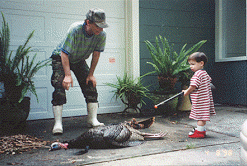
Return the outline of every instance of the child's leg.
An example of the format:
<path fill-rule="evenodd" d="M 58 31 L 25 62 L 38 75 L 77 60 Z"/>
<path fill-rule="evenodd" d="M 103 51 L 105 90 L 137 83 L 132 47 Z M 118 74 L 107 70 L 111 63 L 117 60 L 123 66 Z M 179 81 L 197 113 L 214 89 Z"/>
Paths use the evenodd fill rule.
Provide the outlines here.
<path fill-rule="evenodd" d="M 205 126 L 206 125 L 206 121 L 200 120 L 198 120 L 197 123 L 198 126 Z"/>
<path fill-rule="evenodd" d="M 194 131 L 190 132 L 189 135 L 190 138 L 204 138 L 206 134 L 206 130 L 205 125 L 206 125 L 206 121 L 199 120 L 198 122 L 197 120 L 197 128 L 194 129 Z"/>
<path fill-rule="evenodd" d="M 206 121 L 200 120 L 198 121 L 197 122 L 197 130 L 200 131 L 206 131 L 205 124 L 206 126 Z"/>

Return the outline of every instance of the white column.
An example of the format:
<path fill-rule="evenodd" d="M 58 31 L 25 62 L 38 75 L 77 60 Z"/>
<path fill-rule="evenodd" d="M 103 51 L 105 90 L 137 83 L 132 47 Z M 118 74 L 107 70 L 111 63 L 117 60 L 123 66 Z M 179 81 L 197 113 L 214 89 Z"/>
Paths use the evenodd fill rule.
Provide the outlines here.
<path fill-rule="evenodd" d="M 125 8 L 126 6 L 125 15 L 126 21 L 125 25 L 126 33 L 126 71 L 128 74 L 128 75 L 133 77 L 134 78 L 139 77 L 140 75 L 140 58 L 139 49 L 140 51 L 139 44 L 139 0 L 125 0 Z"/>

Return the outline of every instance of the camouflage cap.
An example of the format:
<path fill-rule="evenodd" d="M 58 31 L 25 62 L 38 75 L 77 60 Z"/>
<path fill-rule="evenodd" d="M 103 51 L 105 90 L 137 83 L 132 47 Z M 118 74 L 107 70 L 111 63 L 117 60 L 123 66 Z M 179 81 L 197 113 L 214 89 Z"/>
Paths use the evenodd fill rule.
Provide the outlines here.
<path fill-rule="evenodd" d="M 105 13 L 102 9 L 96 8 L 92 8 L 94 9 L 90 9 L 86 15 L 86 19 L 90 20 L 91 21 L 96 23 L 96 25 L 102 28 L 107 28 L 108 26 L 108 25 L 105 21 Z"/>

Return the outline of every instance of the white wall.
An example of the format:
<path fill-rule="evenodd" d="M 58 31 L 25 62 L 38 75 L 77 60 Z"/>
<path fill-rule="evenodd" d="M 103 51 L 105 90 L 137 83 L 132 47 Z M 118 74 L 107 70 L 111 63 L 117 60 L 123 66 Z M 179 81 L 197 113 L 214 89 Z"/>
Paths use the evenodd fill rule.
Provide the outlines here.
<path fill-rule="evenodd" d="M 85 15 L 90 8 L 97 7 L 104 9 L 106 13 L 106 20 L 111 27 L 105 29 L 107 34 L 106 49 L 101 55 L 100 60 L 96 69 L 95 74 L 97 81 L 97 87 L 99 95 L 98 99 L 100 104 L 99 113 L 119 112 L 123 110 L 125 106 L 120 102 L 111 97 L 114 95 L 109 91 L 113 90 L 103 84 L 107 82 L 116 82 L 116 75 L 123 75 L 125 68 L 125 64 L 131 63 L 139 66 L 139 59 L 131 62 L 126 62 L 126 36 L 126 22 L 126 4 L 133 3 L 137 7 L 139 1 L 123 0 L 51 0 L 0 0 L 0 11 L 4 13 L 6 19 L 9 24 L 11 33 L 11 50 L 16 50 L 17 47 L 24 42 L 28 35 L 33 30 L 35 30 L 35 34 L 30 43 L 34 51 L 33 55 L 36 51 L 38 55 L 38 60 L 49 58 L 55 46 L 61 41 L 69 26 L 76 21 L 82 21 L 85 19 Z M 39 103 L 37 103 L 35 97 L 31 94 L 31 111 L 28 120 L 35 119 L 53 118 L 52 107 L 51 103 L 53 88 L 50 83 L 50 79 L 52 72 L 51 67 L 48 67 L 41 70 L 36 74 L 34 79 L 37 92 L 39 99 Z M 74 77 L 74 87 L 67 92 L 67 103 L 64 107 L 63 116 L 71 116 L 86 115 L 86 103 L 76 80 Z M 139 52 L 131 51 L 131 56 L 139 55 Z M 134 16 L 130 19 L 138 20 L 140 16 Z M 130 32 L 135 34 L 136 28 Z M 139 74 L 139 68 L 134 70 Z M 116 61 L 112 63 L 111 59 Z M 132 50 L 135 48 L 127 48 Z M 90 65 L 90 57 L 88 61 Z M 2 17 L 0 21 L 2 22 Z"/>

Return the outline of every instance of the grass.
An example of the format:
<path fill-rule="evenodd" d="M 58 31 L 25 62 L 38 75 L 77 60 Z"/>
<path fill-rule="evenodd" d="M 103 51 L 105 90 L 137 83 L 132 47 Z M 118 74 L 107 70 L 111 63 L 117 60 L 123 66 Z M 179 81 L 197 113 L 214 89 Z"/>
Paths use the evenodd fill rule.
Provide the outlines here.
<path fill-rule="evenodd" d="M 187 145 L 186 144 L 186 149 L 194 149 L 195 148 L 195 144 L 191 143 Z"/>

